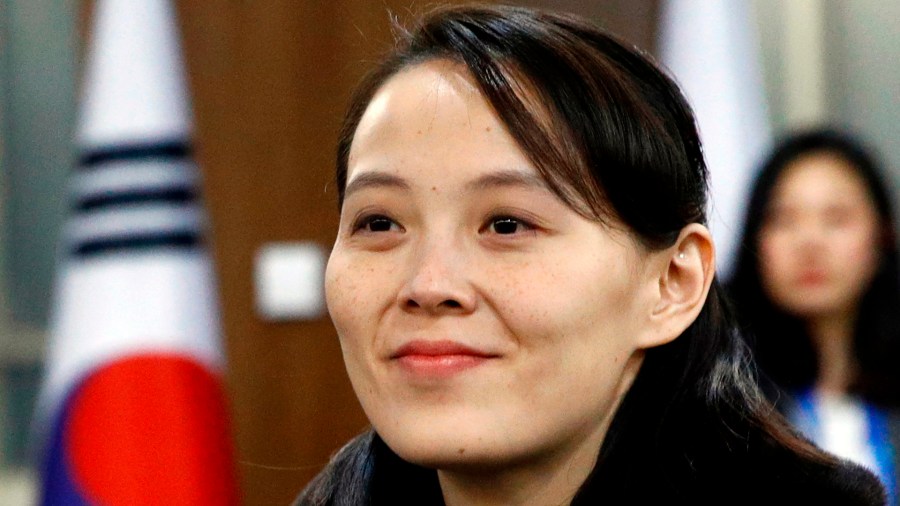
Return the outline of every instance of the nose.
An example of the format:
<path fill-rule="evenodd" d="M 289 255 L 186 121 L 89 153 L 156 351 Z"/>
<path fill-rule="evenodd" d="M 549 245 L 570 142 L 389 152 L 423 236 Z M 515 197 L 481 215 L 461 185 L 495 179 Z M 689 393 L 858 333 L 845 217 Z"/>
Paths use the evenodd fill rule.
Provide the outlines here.
<path fill-rule="evenodd" d="M 475 310 L 477 301 L 476 290 L 467 278 L 469 272 L 466 266 L 467 262 L 462 251 L 458 248 L 444 244 L 432 243 L 418 248 L 412 261 L 407 279 L 399 293 L 397 302 L 405 311 L 435 315 L 448 314 L 468 314 Z"/>
<path fill-rule="evenodd" d="M 798 231 L 796 244 L 801 251 L 809 253 L 816 250 L 827 241 L 828 232 L 825 226 L 821 223 L 817 221 L 811 221 L 803 224 Z"/>

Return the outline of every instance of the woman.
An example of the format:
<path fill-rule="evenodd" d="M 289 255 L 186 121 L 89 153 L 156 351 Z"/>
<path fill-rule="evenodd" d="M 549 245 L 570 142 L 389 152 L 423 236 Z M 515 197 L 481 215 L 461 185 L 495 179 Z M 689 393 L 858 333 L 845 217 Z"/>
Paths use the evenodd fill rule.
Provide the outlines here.
<path fill-rule="evenodd" d="M 373 428 L 345 446 L 300 496 L 297 504 L 649 504 L 678 502 L 705 504 L 842 500 L 844 504 L 881 504 L 878 481 L 862 469 L 826 455 L 790 432 L 756 390 L 742 340 L 733 332 L 714 273 L 714 248 L 705 225 L 706 171 L 691 111 L 675 85 L 643 56 L 580 19 L 521 8 L 472 6 L 439 10 L 424 18 L 358 88 L 343 124 L 336 163 L 342 223 L 326 271 L 326 299 L 340 339 L 349 377 Z"/>
<path fill-rule="evenodd" d="M 896 503 L 897 463 L 894 457 L 900 449 L 900 419 L 895 412 L 900 405 L 900 288 L 897 245 L 894 236 L 895 225 L 887 189 L 871 156 L 853 139 L 833 131 L 814 131 L 793 135 L 776 148 L 762 169 L 750 198 L 742 250 L 731 286 L 743 324 L 755 338 L 755 352 L 760 366 L 781 409 L 810 438 L 825 449 L 866 465 L 878 473 Z"/>

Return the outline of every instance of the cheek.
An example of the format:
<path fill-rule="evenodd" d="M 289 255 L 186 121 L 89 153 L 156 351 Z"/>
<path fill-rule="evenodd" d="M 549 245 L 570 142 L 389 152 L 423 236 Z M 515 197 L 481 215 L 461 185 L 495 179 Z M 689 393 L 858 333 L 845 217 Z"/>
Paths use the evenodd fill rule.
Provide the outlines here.
<path fill-rule="evenodd" d="M 329 260 L 325 273 L 325 290 L 326 304 L 333 323 L 340 339 L 346 358 L 349 350 L 370 344 L 373 335 L 378 309 L 383 303 L 385 295 L 380 287 L 381 278 L 375 275 L 375 269 L 366 262 L 335 250 Z"/>
<path fill-rule="evenodd" d="M 762 232 L 760 236 L 758 247 L 759 255 L 759 267 L 763 282 L 770 285 L 777 285 L 789 279 L 795 264 L 792 253 L 791 238 L 788 234 L 776 232 Z"/>
<path fill-rule="evenodd" d="M 759 242 L 759 249 L 761 260 L 768 264 L 780 265 L 786 263 L 786 259 L 789 245 L 791 241 L 788 234 L 781 232 L 761 232 Z"/>
<path fill-rule="evenodd" d="M 509 266 L 501 271 L 487 272 L 483 284 L 486 303 L 491 307 L 506 326 L 527 345 L 548 344 L 556 340 L 558 335 L 564 332 L 567 326 L 576 324 L 564 315 L 570 313 L 578 317 L 582 317 L 571 306 L 572 300 L 582 300 L 585 295 L 580 286 L 572 282 L 574 277 L 559 265 L 531 263 L 523 263 Z"/>
<path fill-rule="evenodd" d="M 538 434 L 579 431 L 606 419 L 625 385 L 631 381 L 625 370 L 629 358 L 635 351 L 633 336 L 639 333 L 639 315 L 635 313 L 630 293 L 611 288 L 617 284 L 608 278 L 589 284 L 585 272 L 579 277 L 558 276 L 552 290 L 554 297 L 547 296 L 548 289 L 536 290 L 533 297 L 519 301 L 528 304 L 529 311 L 522 310 L 515 319 L 507 319 L 508 325 L 516 335 L 526 358 L 511 383 L 522 402 L 516 416 L 535 411 L 554 414 L 531 422 Z"/>
<path fill-rule="evenodd" d="M 545 370 L 545 374 L 564 374 L 618 360 L 632 349 L 632 337 L 638 333 L 637 322 L 641 321 L 634 305 L 634 285 L 625 273 L 629 268 L 611 260 L 596 260 L 591 262 L 573 260 L 560 264 L 543 263 L 531 270 L 518 271 L 528 275 L 506 276 L 504 282 L 496 285 L 497 290 L 492 298 L 502 321 L 519 340 L 522 347 L 540 358 L 536 363 L 553 365 Z"/>
<path fill-rule="evenodd" d="M 361 403 L 371 397 L 376 385 L 373 374 L 373 366 L 377 358 L 376 347 L 377 326 L 385 294 L 380 282 L 382 278 L 373 274 L 379 271 L 364 260 L 336 249 L 329 260 L 325 274 L 325 293 L 328 310 L 340 341 L 345 367 L 352 385 Z"/>
<path fill-rule="evenodd" d="M 848 230 L 832 243 L 834 255 L 834 268 L 842 274 L 849 281 L 861 284 L 867 284 L 877 269 L 880 258 L 879 236 L 874 226 Z"/>
<path fill-rule="evenodd" d="M 352 310 L 355 306 L 360 294 L 352 272 L 348 272 L 348 263 L 337 253 L 333 253 L 326 266 L 324 284 L 326 304 L 330 316 L 340 336 L 345 323 L 352 321 L 354 315 Z"/>

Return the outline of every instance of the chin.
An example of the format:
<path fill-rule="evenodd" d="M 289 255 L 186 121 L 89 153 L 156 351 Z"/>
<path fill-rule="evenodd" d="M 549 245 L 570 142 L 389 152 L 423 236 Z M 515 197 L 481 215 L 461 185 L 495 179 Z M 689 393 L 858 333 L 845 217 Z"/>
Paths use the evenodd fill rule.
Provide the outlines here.
<path fill-rule="evenodd" d="M 808 300 L 798 301 L 794 303 L 786 306 L 787 312 L 800 319 L 808 319 L 815 318 L 832 314 L 838 310 L 839 305 L 829 301 Z"/>
<path fill-rule="evenodd" d="M 497 430 L 488 422 L 471 415 L 462 420 L 456 416 L 442 417 L 431 412 L 430 415 L 401 417 L 384 424 L 373 423 L 375 430 L 392 450 L 403 459 L 414 464 L 433 469 L 464 469 L 487 468 L 514 459 L 511 449 L 504 446 L 511 444 L 520 450 L 522 445 L 514 444 L 507 440 L 510 431 Z"/>
<path fill-rule="evenodd" d="M 406 433 L 399 437 L 395 435 L 379 433 L 387 445 L 399 456 L 406 461 L 423 467 L 435 469 L 466 469 L 485 468 L 498 465 L 499 461 L 505 460 L 501 452 L 491 451 L 491 444 L 481 437 L 471 438 L 436 431 L 428 434 L 419 434 Z"/>
<path fill-rule="evenodd" d="M 483 448 L 477 448 L 470 446 L 451 445 L 442 447 L 422 448 L 401 448 L 400 451 L 394 450 L 398 455 L 406 461 L 420 466 L 432 469 L 456 471 L 484 471 L 497 467 L 503 467 L 505 460 L 501 455 L 488 452 Z"/>

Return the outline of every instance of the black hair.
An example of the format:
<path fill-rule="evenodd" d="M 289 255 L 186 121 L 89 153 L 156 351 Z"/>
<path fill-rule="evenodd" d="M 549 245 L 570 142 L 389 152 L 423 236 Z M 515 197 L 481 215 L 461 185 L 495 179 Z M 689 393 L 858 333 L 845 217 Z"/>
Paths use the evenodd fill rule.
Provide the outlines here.
<path fill-rule="evenodd" d="M 506 127 L 551 188 L 577 212 L 594 219 L 627 227 L 648 249 L 671 247 L 685 225 L 705 222 L 708 175 L 692 111 L 676 84 L 644 53 L 577 17 L 518 7 L 466 6 L 439 9 L 422 18 L 412 29 L 400 33 L 396 48 L 363 80 L 352 99 L 340 134 L 337 157 L 337 185 L 342 200 L 349 154 L 355 130 L 372 97 L 391 76 L 418 63 L 441 58 L 464 66 Z M 601 498 L 627 497 L 637 505 L 676 498 L 707 497 L 740 481 L 763 475 L 796 476 L 769 462 L 771 455 L 789 455 L 789 460 L 831 470 L 837 462 L 794 434 L 757 389 L 748 349 L 733 327 L 730 309 L 716 280 L 698 317 L 675 341 L 648 350 L 637 377 L 615 413 L 594 468 L 572 504 L 592 503 Z M 349 443 L 301 495 L 298 504 L 421 504 L 441 503 L 435 472 L 403 461 L 372 431 Z M 803 473 L 800 483 L 816 473 Z"/>
<path fill-rule="evenodd" d="M 880 221 L 881 249 L 878 268 L 860 303 L 853 338 L 855 357 L 858 361 L 858 376 L 850 386 L 851 390 L 873 403 L 900 408 L 900 370 L 896 366 L 896 357 L 900 356 L 900 275 L 893 209 L 889 192 L 875 158 L 861 142 L 848 134 L 830 129 L 817 129 L 793 134 L 785 138 L 772 152 L 761 168 L 751 193 L 734 273 L 729 283 L 729 290 L 737 305 L 742 326 L 750 336 L 758 363 L 771 385 L 770 395 L 779 396 L 782 390 L 799 392 L 812 386 L 819 372 L 816 353 L 803 321 L 779 308 L 767 295 L 762 284 L 760 271 L 759 242 L 775 187 L 788 167 L 802 157 L 821 154 L 838 157 L 861 178 Z"/>

